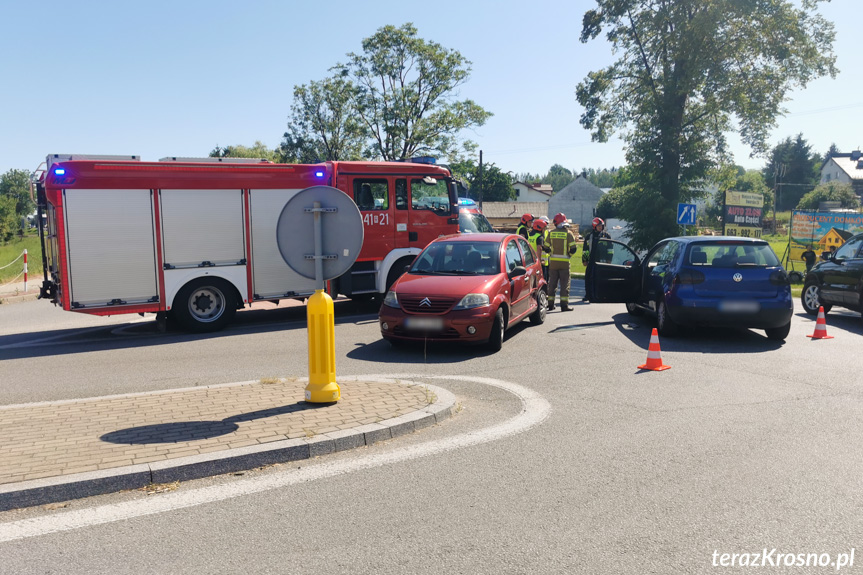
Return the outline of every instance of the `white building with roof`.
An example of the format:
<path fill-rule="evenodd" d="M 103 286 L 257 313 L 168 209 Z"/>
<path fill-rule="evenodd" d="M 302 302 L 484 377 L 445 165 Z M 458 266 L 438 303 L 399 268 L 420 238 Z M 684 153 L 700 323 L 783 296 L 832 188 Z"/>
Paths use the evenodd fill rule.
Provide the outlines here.
<path fill-rule="evenodd" d="M 556 213 L 564 213 L 574 226 L 581 230 L 590 229 L 593 216 L 597 204 L 604 194 L 603 190 L 592 183 L 582 175 L 578 175 L 575 180 L 561 190 L 549 201 L 548 212 L 551 218 Z"/>
<path fill-rule="evenodd" d="M 841 153 L 835 154 L 822 166 L 821 173 L 820 183 L 836 182 L 847 183 L 851 184 L 855 192 L 859 195 L 863 194 L 863 154 L 859 149 L 850 153 L 844 154 Z"/>
<path fill-rule="evenodd" d="M 513 187 L 516 191 L 516 201 L 521 202 L 547 202 L 552 196 L 554 191 L 551 185 L 537 182 L 533 183 L 516 182 Z"/>

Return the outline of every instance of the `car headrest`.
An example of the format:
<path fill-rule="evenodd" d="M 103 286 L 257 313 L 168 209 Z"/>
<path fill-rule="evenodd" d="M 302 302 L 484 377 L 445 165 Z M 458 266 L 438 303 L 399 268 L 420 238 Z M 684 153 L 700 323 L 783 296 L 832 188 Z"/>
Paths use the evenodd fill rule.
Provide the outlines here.
<path fill-rule="evenodd" d="M 374 209 L 374 199 L 369 185 L 363 183 L 357 195 L 356 202 L 360 210 L 369 210 Z"/>

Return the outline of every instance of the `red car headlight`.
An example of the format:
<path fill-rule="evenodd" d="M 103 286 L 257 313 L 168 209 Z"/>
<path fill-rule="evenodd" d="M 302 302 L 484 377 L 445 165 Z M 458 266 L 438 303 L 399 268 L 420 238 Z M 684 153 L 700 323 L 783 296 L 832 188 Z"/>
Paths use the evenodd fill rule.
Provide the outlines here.
<path fill-rule="evenodd" d="M 490 301 L 488 295 L 483 293 L 474 293 L 465 295 L 453 309 L 458 310 L 470 309 L 489 305 Z"/>
<path fill-rule="evenodd" d="M 396 293 L 390 289 L 387 293 L 382 303 L 387 306 L 394 308 L 400 308 L 397 297 Z"/>

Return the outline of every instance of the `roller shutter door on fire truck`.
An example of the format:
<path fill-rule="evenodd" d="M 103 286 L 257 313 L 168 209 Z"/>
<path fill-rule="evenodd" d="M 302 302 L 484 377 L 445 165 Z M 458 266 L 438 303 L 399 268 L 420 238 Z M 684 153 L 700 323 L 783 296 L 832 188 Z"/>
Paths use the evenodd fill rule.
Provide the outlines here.
<path fill-rule="evenodd" d="M 64 191 L 65 229 L 69 265 L 70 297 L 73 307 L 94 307 L 155 301 L 158 296 L 152 194 L 150 190 L 74 189 Z"/>
<path fill-rule="evenodd" d="M 312 294 L 316 287 L 316 281 L 299 275 L 286 264 L 279 251 L 276 231 L 278 220 L 285 205 L 301 189 L 255 189 L 250 192 L 251 227 L 253 278 L 253 291 L 255 298 L 276 298 L 289 294 Z"/>
<path fill-rule="evenodd" d="M 243 199 L 241 190 L 163 190 L 160 195 L 164 264 L 168 269 L 200 267 L 245 265 L 244 220 Z"/>

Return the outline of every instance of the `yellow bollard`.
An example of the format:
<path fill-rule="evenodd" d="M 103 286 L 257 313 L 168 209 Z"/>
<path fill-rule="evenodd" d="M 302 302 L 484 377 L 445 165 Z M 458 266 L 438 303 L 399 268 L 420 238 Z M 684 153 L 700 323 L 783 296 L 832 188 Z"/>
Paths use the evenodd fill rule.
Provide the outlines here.
<path fill-rule="evenodd" d="M 308 299 L 307 308 L 308 342 L 309 352 L 309 383 L 305 389 L 305 401 L 315 403 L 329 403 L 338 401 L 340 397 L 340 388 L 336 382 L 335 365 L 334 334 L 334 308 L 332 299 L 323 289 L 319 289 Z"/>

